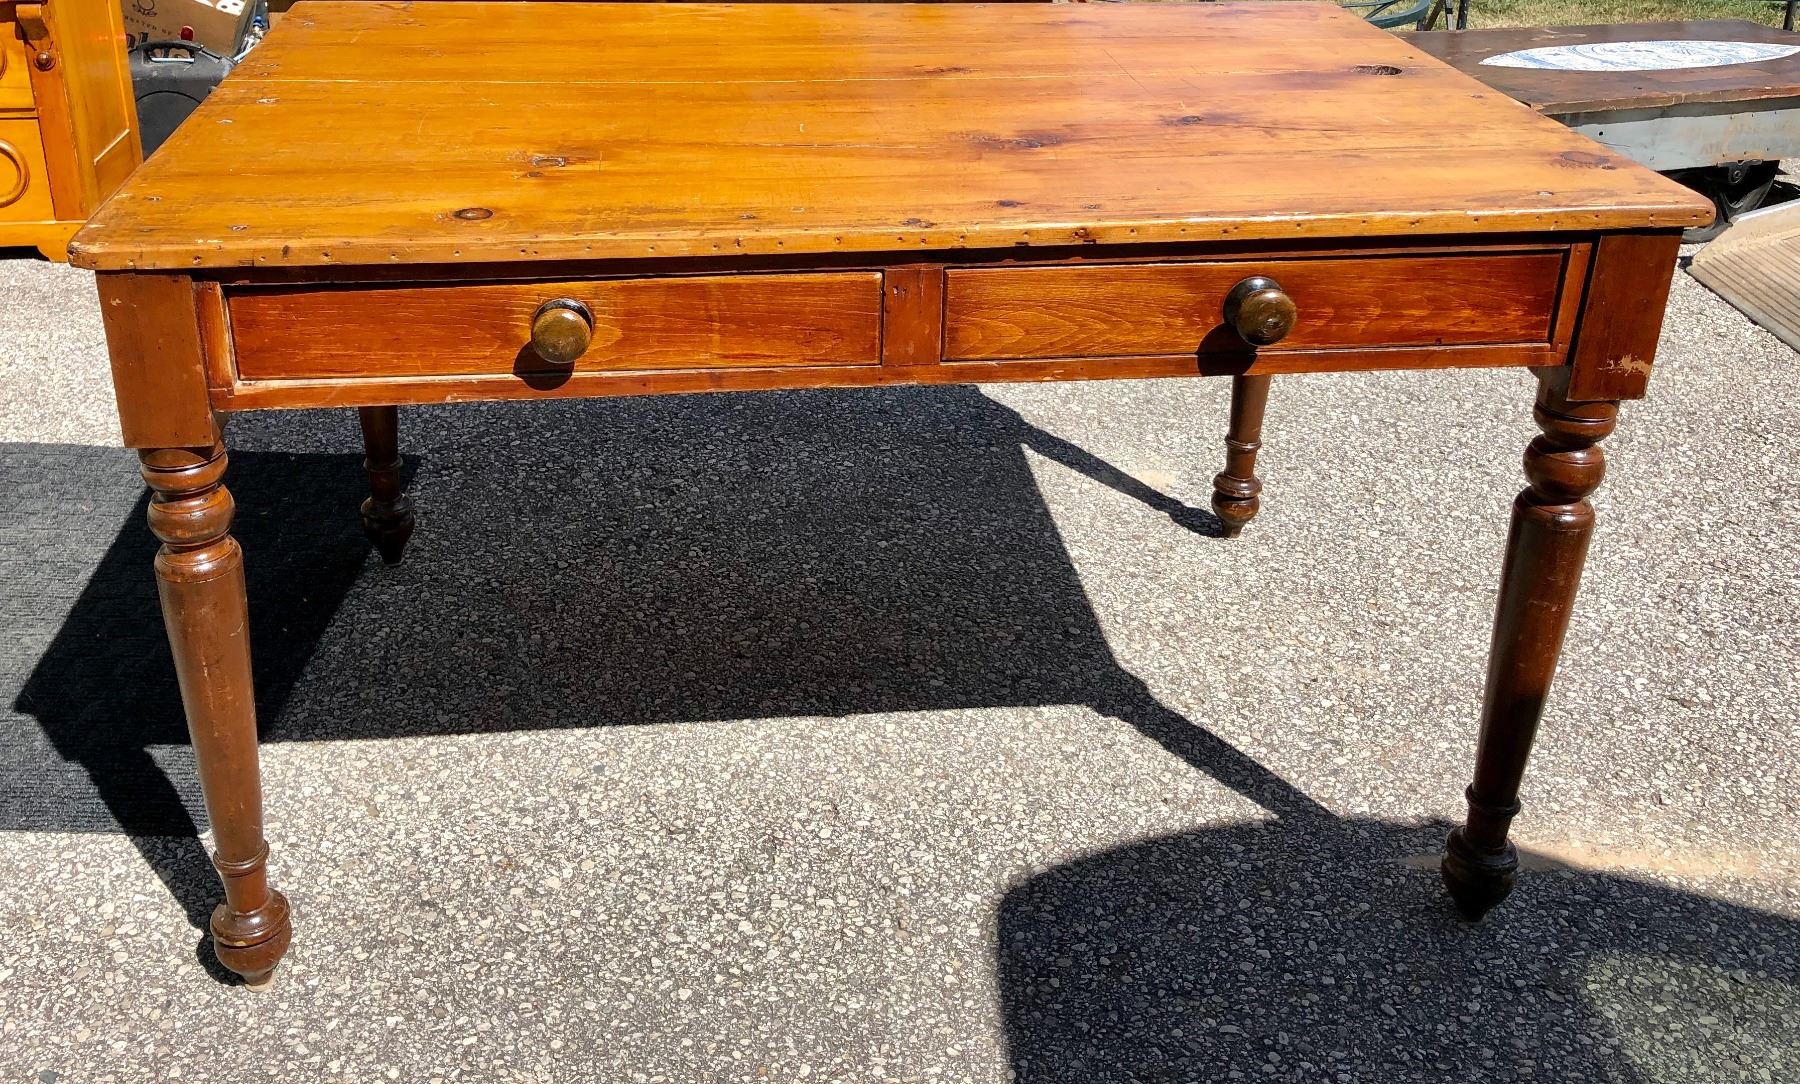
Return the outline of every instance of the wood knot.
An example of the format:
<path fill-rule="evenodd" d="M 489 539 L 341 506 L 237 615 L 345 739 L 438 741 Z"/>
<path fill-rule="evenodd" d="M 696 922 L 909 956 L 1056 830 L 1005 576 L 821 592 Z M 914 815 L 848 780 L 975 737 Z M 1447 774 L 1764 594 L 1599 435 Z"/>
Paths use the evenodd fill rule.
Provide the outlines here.
<path fill-rule="evenodd" d="M 1571 150 L 1559 153 L 1557 159 L 1561 164 L 1583 168 L 1598 168 L 1604 170 L 1616 169 L 1616 165 L 1612 158 L 1599 152 L 1583 150 Z"/>
<path fill-rule="evenodd" d="M 1352 67 L 1351 71 L 1357 74 L 1377 76 L 1397 76 L 1402 73 L 1402 69 L 1396 66 L 1387 64 L 1367 64 Z"/>
<path fill-rule="evenodd" d="M 484 207 L 465 207 L 452 212 L 452 217 L 466 221 L 479 221 L 491 218 L 494 213 L 491 209 Z"/>
<path fill-rule="evenodd" d="M 1026 132 L 1016 136 L 1006 137 L 985 133 L 978 134 L 971 137 L 971 142 L 981 147 L 998 150 L 1033 150 L 1059 146 L 1065 141 L 1063 137 L 1053 132 Z"/>

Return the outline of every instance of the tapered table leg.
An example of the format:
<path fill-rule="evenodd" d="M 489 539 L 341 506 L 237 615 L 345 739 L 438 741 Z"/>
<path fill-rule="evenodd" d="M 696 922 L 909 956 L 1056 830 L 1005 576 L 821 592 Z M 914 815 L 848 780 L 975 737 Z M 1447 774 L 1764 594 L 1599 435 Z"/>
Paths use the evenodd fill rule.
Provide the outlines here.
<path fill-rule="evenodd" d="M 387 564 L 398 565 L 415 526 L 415 516 L 411 500 L 401 489 L 402 462 L 398 449 L 397 408 L 393 406 L 360 407 L 359 418 L 365 445 L 364 469 L 370 484 L 371 494 L 361 505 L 361 521 L 365 533 Z"/>
<path fill-rule="evenodd" d="M 1214 477 L 1211 506 L 1222 523 L 1226 537 L 1236 537 L 1259 510 L 1262 484 L 1254 472 L 1271 378 L 1266 375 L 1242 375 L 1233 377 L 1225 470 Z"/>
<path fill-rule="evenodd" d="M 230 530 L 234 509 L 232 498 L 221 482 L 228 461 L 221 442 L 209 448 L 141 450 L 141 470 L 153 493 L 147 516 L 151 530 L 163 544 L 154 562 L 159 594 L 215 845 L 214 863 L 223 883 L 225 900 L 212 914 L 210 927 L 218 960 L 253 986 L 266 985 L 291 940 L 287 899 L 269 886 L 265 870 L 269 850 L 263 836 L 257 738 L 242 553 Z"/>
<path fill-rule="evenodd" d="M 1530 443 L 1523 461 L 1529 485 L 1515 500 L 1493 633 L 1473 783 L 1467 789 L 1468 822 L 1450 834 L 1441 868 L 1443 880 L 1461 913 L 1475 920 L 1503 900 L 1513 887 L 1517 865 L 1516 850 L 1507 837 L 1511 821 L 1519 811 L 1518 789 L 1548 694 L 1574 602 L 1594 522 L 1594 511 L 1587 498 L 1603 480 L 1604 456 L 1597 442 L 1614 430 L 1617 402 L 1570 402 L 1565 397 L 1567 370 L 1540 370 L 1540 388 L 1534 414 L 1542 434 Z"/>

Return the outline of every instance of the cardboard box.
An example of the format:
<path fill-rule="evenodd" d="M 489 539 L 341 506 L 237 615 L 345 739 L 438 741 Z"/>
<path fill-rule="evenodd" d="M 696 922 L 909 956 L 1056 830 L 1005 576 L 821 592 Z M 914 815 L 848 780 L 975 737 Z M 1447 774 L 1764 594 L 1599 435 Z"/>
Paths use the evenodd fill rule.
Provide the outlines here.
<path fill-rule="evenodd" d="M 238 52 L 254 13 L 254 0 L 121 0 L 125 29 L 133 45 L 162 40 L 190 40 L 224 57 L 233 57 Z"/>

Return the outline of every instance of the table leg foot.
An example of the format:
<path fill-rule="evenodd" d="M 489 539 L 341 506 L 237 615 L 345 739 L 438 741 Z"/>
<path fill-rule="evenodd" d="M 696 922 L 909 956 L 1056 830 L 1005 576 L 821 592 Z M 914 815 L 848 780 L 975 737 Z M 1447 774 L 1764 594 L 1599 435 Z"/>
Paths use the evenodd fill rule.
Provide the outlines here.
<path fill-rule="evenodd" d="M 1264 375 L 1241 375 L 1233 378 L 1227 446 L 1226 469 L 1213 478 L 1212 508 L 1221 521 L 1224 538 L 1234 538 L 1240 535 L 1244 527 L 1259 512 L 1262 484 L 1254 472 L 1271 377 Z"/>
<path fill-rule="evenodd" d="M 1618 403 L 1567 400 L 1567 369 L 1539 370 L 1540 389 L 1533 414 L 1542 434 L 1532 441 L 1523 460 L 1529 485 L 1515 500 L 1492 636 L 1474 778 L 1467 791 L 1467 822 L 1450 836 L 1441 868 L 1445 884 L 1460 910 L 1473 920 L 1500 902 L 1512 888 L 1517 866 L 1516 852 L 1507 835 L 1519 808 L 1520 784 L 1549 692 L 1576 595 L 1594 522 L 1594 511 L 1587 499 L 1603 479 L 1605 458 L 1597 442 L 1614 430 Z"/>
<path fill-rule="evenodd" d="M 397 408 L 393 406 L 359 408 L 359 415 L 365 446 L 364 470 L 369 480 L 371 495 L 361 504 L 361 521 L 365 533 L 387 565 L 398 565 L 402 559 L 405 547 L 414 530 L 416 521 L 411 499 L 401 490 L 402 461 L 398 449 Z"/>
<path fill-rule="evenodd" d="M 289 947 L 292 935 L 289 904 L 279 891 L 269 888 L 264 904 L 254 912 L 242 913 L 234 911 L 228 902 L 220 904 L 212 914 L 210 924 L 215 954 L 225 967 L 242 977 L 246 986 L 257 989 L 266 989 L 272 984 L 276 968 Z"/>
<path fill-rule="evenodd" d="M 1482 852 L 1467 841 L 1463 827 L 1450 832 L 1440 867 L 1441 878 L 1459 913 L 1470 922 L 1477 921 L 1506 898 L 1514 887 L 1518 864 L 1516 848 L 1508 841 L 1500 852 Z"/>
<path fill-rule="evenodd" d="M 262 803 L 242 552 L 230 532 L 235 506 L 222 481 L 228 460 L 217 435 L 211 447 L 140 450 L 142 475 L 153 491 L 148 511 L 149 527 L 162 544 L 154 562 L 159 594 L 203 794 L 215 841 L 214 863 L 226 897 L 210 918 L 216 956 L 226 967 L 253 983 L 266 980 L 290 944 L 291 928 L 288 901 L 269 886 L 266 870 L 268 850 L 262 831 Z"/>

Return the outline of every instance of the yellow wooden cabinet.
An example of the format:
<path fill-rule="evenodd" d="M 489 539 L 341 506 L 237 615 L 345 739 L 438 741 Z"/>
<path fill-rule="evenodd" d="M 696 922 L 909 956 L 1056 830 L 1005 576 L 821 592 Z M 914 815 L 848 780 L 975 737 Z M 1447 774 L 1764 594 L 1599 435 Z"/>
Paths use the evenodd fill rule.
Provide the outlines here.
<path fill-rule="evenodd" d="M 69 236 L 142 160 L 118 0 L 0 0 L 0 247 L 35 247 L 51 260 L 65 260 Z"/>

